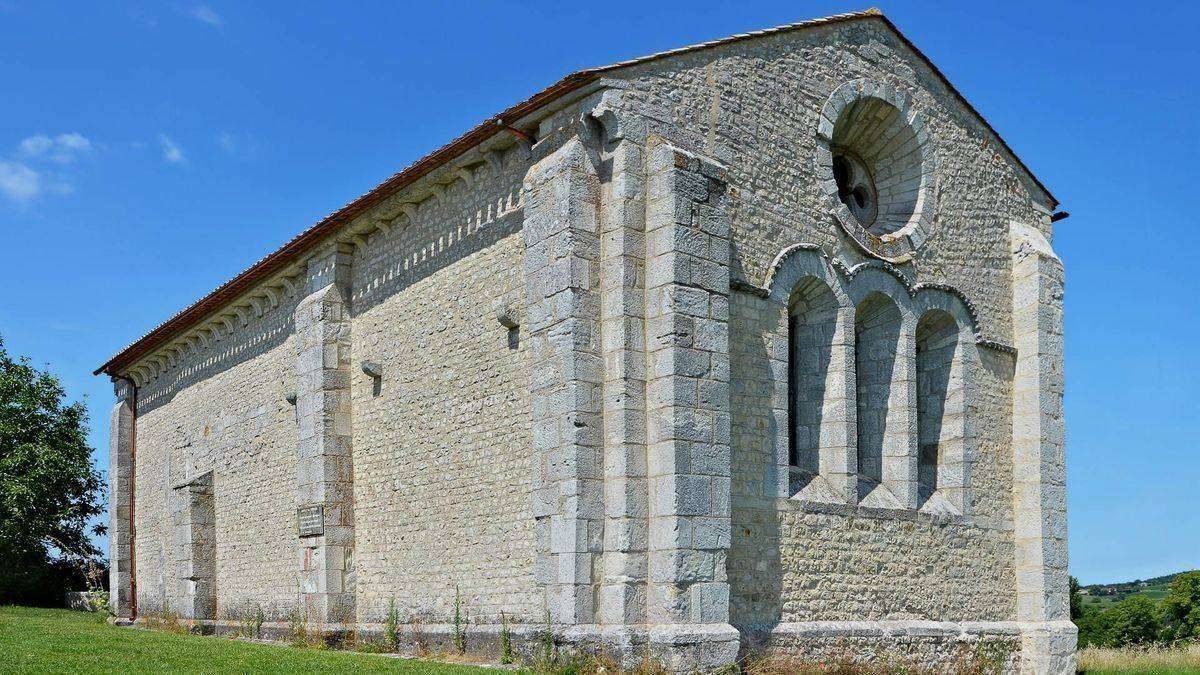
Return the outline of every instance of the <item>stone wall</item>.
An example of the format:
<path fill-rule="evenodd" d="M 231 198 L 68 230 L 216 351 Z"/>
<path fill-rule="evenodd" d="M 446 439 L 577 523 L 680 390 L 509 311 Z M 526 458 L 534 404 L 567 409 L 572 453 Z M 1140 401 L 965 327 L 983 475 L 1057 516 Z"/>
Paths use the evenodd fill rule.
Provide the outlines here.
<path fill-rule="evenodd" d="M 863 258 L 831 218 L 815 172 L 820 111 L 827 98 L 847 81 L 862 77 L 891 85 L 912 99 L 911 108 L 922 111 L 936 156 L 936 223 L 915 263 L 906 267 L 916 282 L 942 282 L 962 290 L 976 304 L 984 325 L 996 336 L 1010 336 L 1008 222 L 1011 218 L 1049 228 L 1031 202 L 1035 194 L 976 118 L 955 99 L 943 82 L 880 22 L 860 21 L 765 36 L 636 66 L 614 74 L 614 85 L 623 89 L 617 111 L 644 118 L 649 133 L 661 135 L 681 147 L 713 158 L 727 167 L 732 188 L 733 279 L 761 285 L 775 256 L 787 245 L 806 241 L 843 254 L 851 264 Z"/>
<path fill-rule="evenodd" d="M 842 644 L 870 653 L 891 647 L 936 667 L 967 647 L 991 643 L 1057 658 L 1027 661 L 1063 671 L 1069 630 L 1058 624 L 1065 570 L 1061 467 L 1061 267 L 1048 247 L 1049 219 L 1034 189 L 938 77 L 879 21 L 857 21 L 739 42 L 630 67 L 536 119 L 536 142 L 499 142 L 469 152 L 355 218 L 313 256 L 288 274 L 308 273 L 302 288 L 244 304 L 201 347 L 187 343 L 141 393 L 137 459 L 138 597 L 145 612 L 170 610 L 187 599 L 172 571 L 171 488 L 212 471 L 216 615 L 225 618 L 258 604 L 276 621 L 322 592 L 354 614 L 340 619 L 376 631 L 392 605 L 407 619 L 445 628 L 459 598 L 468 621 L 494 628 L 502 614 L 526 632 L 550 615 L 567 642 L 608 641 L 629 655 L 644 644 L 676 670 L 726 664 L 738 646 L 766 645 L 786 654 L 826 655 Z M 852 78 L 897 103 L 889 114 L 921 115 L 918 204 L 922 226 L 912 260 L 876 261 L 830 212 L 820 111 Z M 315 499 L 339 530 L 299 543 L 295 508 Z M 1028 345 L 1035 357 L 1014 359 L 1014 342 Z"/>
<path fill-rule="evenodd" d="M 449 187 L 443 200 L 426 200 L 403 225 L 374 236 L 354 257 L 354 313 L 351 393 L 355 449 L 356 555 L 359 621 L 382 623 L 392 600 L 403 617 L 443 623 L 453 619 L 455 588 L 459 588 L 464 614 L 474 621 L 498 622 L 502 611 L 510 621 L 544 622 L 540 598 L 535 602 L 532 575 L 534 536 L 529 510 L 531 469 L 529 341 L 525 324 L 509 329 L 497 320 L 497 309 L 523 304 L 522 238 L 519 187 L 526 159 L 516 149 L 505 155 L 502 174 L 482 166 L 472 187 L 460 181 Z M 377 385 L 361 368 L 364 361 L 379 364 L 382 375 Z"/>
<path fill-rule="evenodd" d="M 683 55 L 623 71 L 608 104 L 619 115 L 644 118 L 647 131 L 719 160 L 727 168 L 732 196 L 732 274 L 736 280 L 762 287 L 780 250 L 797 243 L 815 244 L 850 268 L 866 259 L 827 213 L 813 168 L 819 112 L 827 97 L 848 79 L 869 78 L 902 90 L 923 114 L 936 158 L 936 224 L 914 261 L 899 267 L 910 285 L 941 284 L 958 289 L 969 299 L 983 337 L 1011 343 L 1010 261 L 1006 243 L 1009 219 L 1043 224 L 1045 214 L 1030 204 L 1036 194 L 981 126 L 933 73 L 879 23 L 863 22 L 772 36 Z M 974 450 L 969 518 L 946 520 L 914 512 L 916 475 L 904 478 L 903 510 L 885 516 L 776 503 L 777 453 L 787 431 L 770 411 L 781 404 L 774 384 L 786 370 L 786 321 L 766 302 L 748 293 L 734 293 L 731 309 L 734 481 L 733 544 L 729 560 L 733 622 L 743 625 L 788 621 L 892 618 L 1014 620 L 1015 598 L 1010 430 L 1011 355 L 976 346 L 972 400 Z M 915 399 L 905 417 L 916 423 Z"/>
<path fill-rule="evenodd" d="M 342 564 L 357 597 L 354 617 L 363 622 L 382 622 L 392 601 L 404 617 L 439 623 L 452 619 L 456 586 L 465 612 L 474 621 L 544 621 L 532 584 L 533 525 L 529 520 L 530 443 L 528 355 L 522 327 L 507 328 L 497 320 L 497 308 L 523 304 L 520 184 L 528 156 L 514 145 L 498 161 L 473 167 L 477 181 L 458 180 L 361 246 L 350 247 L 348 376 L 353 455 L 354 544 Z M 308 291 L 300 285 L 277 305 L 218 339 L 185 355 L 140 391 L 137 485 L 139 612 L 186 614 L 174 540 L 173 491 L 181 482 L 211 470 L 215 523 L 215 618 L 230 619 L 262 607 L 268 620 L 286 620 L 304 598 L 297 532 L 297 451 L 302 420 L 313 404 L 301 395 L 296 364 L 303 359 L 294 329 L 297 304 Z M 361 368 L 368 361 L 381 367 L 378 382 Z M 334 514 L 326 507 L 327 528 Z"/>
<path fill-rule="evenodd" d="M 292 328 L 295 296 L 233 333 L 192 355 L 139 391 L 136 490 L 138 612 L 182 614 L 185 599 L 177 591 L 172 504 L 175 487 L 212 470 L 213 509 L 215 514 L 216 616 L 227 616 L 249 605 L 260 605 L 269 617 L 284 618 L 297 602 L 295 506 L 293 496 L 296 477 L 297 423 L 295 409 L 286 397 L 295 390 L 295 349 Z"/>

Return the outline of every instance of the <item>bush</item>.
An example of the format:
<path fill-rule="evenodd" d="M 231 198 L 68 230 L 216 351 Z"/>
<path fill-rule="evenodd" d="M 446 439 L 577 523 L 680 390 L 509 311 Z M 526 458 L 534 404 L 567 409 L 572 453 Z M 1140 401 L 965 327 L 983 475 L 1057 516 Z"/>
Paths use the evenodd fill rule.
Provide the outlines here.
<path fill-rule="evenodd" d="M 1167 624 L 1166 635 L 1169 639 L 1178 640 L 1200 638 L 1200 570 L 1178 575 L 1169 585 L 1168 595 L 1163 602 L 1164 617 Z"/>
<path fill-rule="evenodd" d="M 1131 596 L 1105 610 L 1085 609 L 1082 615 L 1076 622 L 1079 629 L 1079 643 L 1081 647 L 1095 646 L 1100 647 L 1118 648 L 1130 646 L 1148 646 L 1158 643 L 1162 637 L 1163 629 L 1160 610 L 1154 602 L 1145 596 Z"/>

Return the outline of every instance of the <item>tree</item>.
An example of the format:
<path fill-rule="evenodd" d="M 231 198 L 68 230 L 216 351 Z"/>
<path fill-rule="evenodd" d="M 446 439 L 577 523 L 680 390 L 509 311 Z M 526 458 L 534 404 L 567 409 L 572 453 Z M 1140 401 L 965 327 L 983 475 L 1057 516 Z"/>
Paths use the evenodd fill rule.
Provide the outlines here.
<path fill-rule="evenodd" d="M 1147 645 L 1155 642 L 1159 639 L 1162 628 L 1159 608 L 1153 601 L 1143 595 L 1135 595 L 1122 600 L 1103 612 L 1102 617 L 1105 646 L 1122 647 L 1133 645 Z"/>
<path fill-rule="evenodd" d="M 1107 637 L 1105 618 L 1106 612 L 1087 605 L 1082 605 L 1080 616 L 1073 620 L 1078 629 L 1078 644 L 1080 648 L 1091 646 L 1105 646 Z"/>
<path fill-rule="evenodd" d="M 0 604 L 15 602 L 45 604 L 61 602 L 61 586 L 79 582 L 83 564 L 94 564 L 100 554 L 88 534 L 103 532 L 103 526 L 89 527 L 89 522 L 103 512 L 103 479 L 91 461 L 92 448 L 86 442 L 88 417 L 82 403 L 65 404 L 65 391 L 54 374 L 31 367 L 28 358 L 11 358 L 0 338 Z"/>
<path fill-rule="evenodd" d="M 1200 570 L 1180 574 L 1170 582 L 1167 596 L 1162 603 L 1167 625 L 1167 634 L 1172 639 L 1183 639 L 1200 637 Z"/>
<path fill-rule="evenodd" d="M 1069 603 L 1070 617 L 1073 621 L 1079 619 L 1082 615 L 1082 597 L 1080 591 L 1080 585 L 1077 578 L 1073 576 L 1069 576 Z"/>

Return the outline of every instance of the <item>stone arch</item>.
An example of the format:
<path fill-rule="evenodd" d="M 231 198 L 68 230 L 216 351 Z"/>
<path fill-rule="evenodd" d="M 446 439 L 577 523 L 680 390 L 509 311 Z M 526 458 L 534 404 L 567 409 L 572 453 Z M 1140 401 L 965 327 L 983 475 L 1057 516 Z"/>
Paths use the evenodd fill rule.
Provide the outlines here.
<path fill-rule="evenodd" d="M 942 310 L 931 310 L 919 318 L 915 336 L 917 384 L 918 452 L 918 505 L 922 506 L 929 502 L 939 487 L 939 467 L 944 460 L 941 454 L 946 444 L 961 440 L 961 423 L 955 424 L 955 420 L 962 418 L 961 359 L 956 357 L 959 346 L 959 328 L 952 316 Z"/>
<path fill-rule="evenodd" d="M 971 310 L 954 291 L 923 287 L 914 297 L 914 309 L 919 315 L 915 336 L 918 395 L 917 426 L 919 462 L 919 501 L 921 509 L 937 513 L 966 514 L 970 505 L 971 474 L 977 450 L 971 406 L 981 361 L 974 336 Z"/>
<path fill-rule="evenodd" d="M 924 115 L 913 108 L 907 94 L 884 82 L 865 78 L 848 81 L 837 88 L 824 103 L 817 127 L 816 175 L 829 212 L 858 246 L 870 255 L 892 262 L 907 262 L 928 237 L 933 223 L 935 194 L 936 160 Z M 847 166 L 851 173 L 865 173 L 869 201 L 875 201 L 869 222 L 862 222 L 863 209 L 852 209 L 844 191 L 855 187 L 838 184 L 847 173 Z M 841 171 L 837 170 L 835 159 L 843 158 Z"/>
<path fill-rule="evenodd" d="M 795 285 L 789 301 L 788 330 L 789 495 L 817 501 L 842 501 L 834 484 L 840 483 L 833 474 L 845 474 L 846 434 L 839 429 L 846 424 L 847 394 L 843 382 L 849 363 L 845 353 L 849 352 L 847 317 L 831 287 L 817 276 L 806 276 Z"/>
<path fill-rule="evenodd" d="M 855 306 L 855 353 L 857 432 L 856 452 L 859 502 L 865 505 L 895 508 L 908 506 L 907 485 L 910 479 L 907 410 L 909 403 L 906 388 L 904 317 L 893 297 L 877 290 L 870 290 Z"/>
<path fill-rule="evenodd" d="M 854 433 L 853 378 L 853 309 L 844 277 L 836 272 L 817 246 L 799 243 L 780 252 L 768 272 L 768 299 L 779 310 L 786 346 L 775 382 L 774 400 L 781 402 L 773 409 L 774 428 L 782 430 L 775 446 L 780 497 L 837 503 L 851 502 L 854 487 L 853 444 Z"/>
<path fill-rule="evenodd" d="M 850 295 L 855 307 L 855 368 L 857 424 L 856 429 L 856 458 L 868 460 L 868 465 L 858 465 L 858 501 L 863 505 L 887 508 L 916 508 L 916 395 L 913 339 L 916 322 L 912 297 L 905 277 L 888 264 L 857 265 L 851 272 Z"/>

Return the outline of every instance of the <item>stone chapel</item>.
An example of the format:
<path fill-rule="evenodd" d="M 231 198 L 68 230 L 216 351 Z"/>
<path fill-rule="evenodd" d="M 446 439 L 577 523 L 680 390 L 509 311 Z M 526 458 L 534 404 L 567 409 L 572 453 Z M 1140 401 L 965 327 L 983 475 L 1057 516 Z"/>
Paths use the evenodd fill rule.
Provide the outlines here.
<path fill-rule="evenodd" d="M 135 621 L 170 615 L 206 631 L 233 631 L 251 615 L 279 633 L 298 622 L 331 637 L 379 633 L 393 608 L 414 639 L 449 640 L 457 608 L 470 648 L 487 652 L 507 629 L 520 649 L 532 649 L 548 630 L 563 649 L 603 649 L 629 663 L 653 657 L 674 672 L 710 672 L 756 653 L 872 658 L 891 653 L 940 669 L 966 652 L 991 649 L 1011 672 L 1074 673 L 1075 629 L 1068 616 L 1062 353 L 1063 266 L 1051 246 L 1059 202 L 940 71 L 876 9 L 744 34 L 575 73 L 487 120 L 339 209 L 130 345 L 96 371 L 112 378 L 118 400 L 111 417 L 111 589 L 115 613 Z"/>

